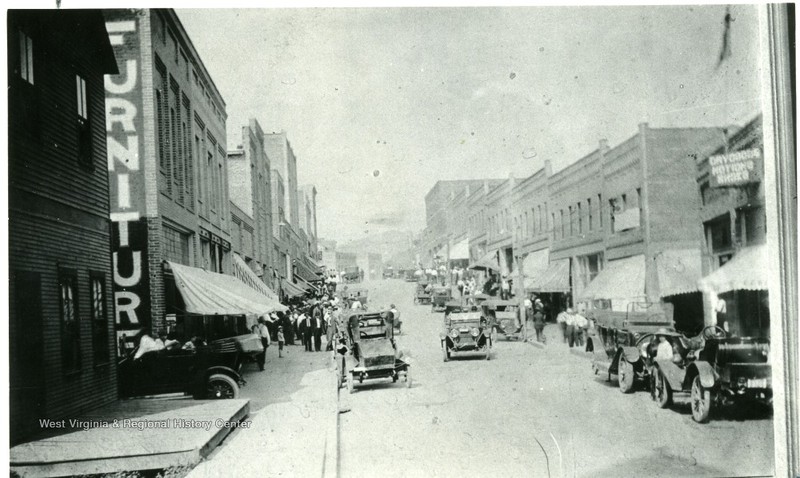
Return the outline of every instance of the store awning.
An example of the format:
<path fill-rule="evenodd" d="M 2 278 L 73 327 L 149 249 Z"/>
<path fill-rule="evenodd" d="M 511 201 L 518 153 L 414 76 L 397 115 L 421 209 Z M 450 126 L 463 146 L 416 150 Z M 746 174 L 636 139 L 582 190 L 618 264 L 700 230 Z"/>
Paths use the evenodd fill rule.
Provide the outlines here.
<path fill-rule="evenodd" d="M 475 263 L 470 265 L 469 269 L 483 270 L 487 270 L 499 271 L 499 266 L 498 264 L 496 252 L 488 253 Z"/>
<path fill-rule="evenodd" d="M 589 284 L 580 294 L 580 299 L 620 299 L 633 300 L 645 297 L 645 260 L 643 254 L 631 257 L 609 261 L 606 266 Z"/>
<path fill-rule="evenodd" d="M 256 274 L 250 267 L 238 254 L 234 253 L 233 256 L 233 275 L 249 286 L 273 300 L 278 301 L 278 297 Z"/>
<path fill-rule="evenodd" d="M 310 267 L 314 273 L 318 276 L 324 276 L 324 271 L 325 273 L 323 266 L 317 263 L 313 258 L 307 256 L 307 260 Z"/>
<path fill-rule="evenodd" d="M 700 289 L 719 294 L 735 290 L 768 290 L 768 256 L 767 245 L 762 245 L 743 248 L 735 254 L 731 260 L 707 276 L 699 280 L 697 284 Z"/>
<path fill-rule="evenodd" d="M 318 280 L 319 276 L 308 266 L 302 258 L 298 258 L 295 262 L 296 269 L 297 275 L 307 281 L 311 281 Z"/>
<path fill-rule="evenodd" d="M 523 276 L 527 278 L 530 277 L 535 278 L 543 274 L 547 270 L 549 263 L 549 248 L 539 250 L 530 253 L 523 259 Z"/>
<path fill-rule="evenodd" d="M 249 314 L 262 315 L 277 311 L 284 311 L 289 310 L 278 302 L 255 290 L 234 276 L 212 272 L 171 262 L 168 262 L 175 278 L 176 285 L 184 301 L 185 309 L 188 313 L 204 315 L 245 315 Z"/>
<path fill-rule="evenodd" d="M 570 293 L 569 274 L 569 259 L 562 259 L 550 262 L 546 269 L 538 276 L 525 278 L 524 283 L 525 289 L 534 292 L 557 293 Z"/>
<path fill-rule="evenodd" d="M 701 251 L 697 249 L 688 249 L 684 250 L 665 250 L 656 256 L 656 265 L 658 280 L 658 288 L 660 297 L 696 292 L 698 290 L 697 281 L 702 277 L 701 268 Z"/>
<path fill-rule="evenodd" d="M 282 280 L 283 291 L 288 297 L 292 298 L 301 296 L 306 294 L 307 290 L 303 287 L 301 285 L 295 284 L 285 279 Z"/>
<path fill-rule="evenodd" d="M 451 246 L 450 251 L 449 260 L 462 260 L 469 259 L 469 240 L 470 239 L 466 238 L 461 241 Z"/>
<path fill-rule="evenodd" d="M 298 281 L 297 284 L 295 284 L 307 291 L 319 292 L 319 287 L 316 285 L 310 282 L 306 281 L 301 277 L 297 277 Z"/>

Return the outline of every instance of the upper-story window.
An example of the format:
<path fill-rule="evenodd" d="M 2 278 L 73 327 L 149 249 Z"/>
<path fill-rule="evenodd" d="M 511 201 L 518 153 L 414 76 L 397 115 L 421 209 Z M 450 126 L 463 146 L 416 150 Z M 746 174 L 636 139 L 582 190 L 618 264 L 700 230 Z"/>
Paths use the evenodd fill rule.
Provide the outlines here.
<path fill-rule="evenodd" d="M 34 81 L 33 44 L 32 39 L 25 33 L 19 30 L 19 54 L 18 73 L 21 78 L 32 85 Z"/>
<path fill-rule="evenodd" d="M 86 80 L 80 75 L 76 73 L 76 99 L 78 150 L 78 157 L 80 164 L 90 167 L 94 166 L 92 154 L 93 150 L 89 105 Z"/>

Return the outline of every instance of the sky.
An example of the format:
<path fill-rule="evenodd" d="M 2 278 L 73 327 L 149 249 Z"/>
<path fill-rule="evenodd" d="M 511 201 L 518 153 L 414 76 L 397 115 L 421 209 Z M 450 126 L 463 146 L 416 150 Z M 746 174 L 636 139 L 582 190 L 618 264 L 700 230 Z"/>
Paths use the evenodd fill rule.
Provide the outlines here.
<path fill-rule="evenodd" d="M 724 5 L 689 6 L 648 6 L 610 7 L 391 8 L 176 10 L 226 104 L 229 150 L 240 144 L 241 125 L 255 117 L 265 131 L 286 131 L 298 161 L 298 183 L 316 185 L 319 236 L 344 241 L 387 230 L 403 229 L 418 232 L 425 226 L 424 196 L 438 180 L 528 177 L 549 161 L 556 172 L 596 149 L 600 139 L 607 139 L 612 148 L 637 132 L 638 124 L 647 121 L 651 127 L 682 127 L 742 125 L 760 112 L 760 61 L 758 11 L 753 5 L 731 5 L 729 55 L 720 63 L 726 10 Z"/>

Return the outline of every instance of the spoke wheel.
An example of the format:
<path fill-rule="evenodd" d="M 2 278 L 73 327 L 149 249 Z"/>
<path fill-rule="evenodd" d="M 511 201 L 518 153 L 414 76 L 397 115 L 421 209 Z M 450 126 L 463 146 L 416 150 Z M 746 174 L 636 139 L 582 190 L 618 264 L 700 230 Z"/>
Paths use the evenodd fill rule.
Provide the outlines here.
<path fill-rule="evenodd" d="M 445 343 L 443 346 L 443 360 L 444 362 L 448 362 L 450 357 L 450 354 L 447 348 L 447 346 Z"/>
<path fill-rule="evenodd" d="M 712 400 L 711 391 L 703 386 L 699 375 L 694 378 L 691 391 L 691 400 L 692 418 L 699 423 L 706 423 L 708 420 L 711 408 Z"/>
<path fill-rule="evenodd" d="M 653 385 L 652 390 L 653 397 L 656 403 L 659 408 L 665 408 L 671 404 L 672 400 L 672 390 L 666 378 L 661 370 L 656 370 L 653 374 L 652 381 Z"/>
<path fill-rule="evenodd" d="M 206 395 L 208 399 L 231 399 L 238 398 L 239 388 L 235 381 L 229 376 L 221 374 L 215 374 L 208 378 L 206 389 Z"/>
<path fill-rule="evenodd" d="M 627 361 L 627 359 L 622 354 L 618 361 L 618 370 L 617 372 L 619 389 L 623 393 L 629 393 L 633 392 L 635 375 L 633 365 Z"/>

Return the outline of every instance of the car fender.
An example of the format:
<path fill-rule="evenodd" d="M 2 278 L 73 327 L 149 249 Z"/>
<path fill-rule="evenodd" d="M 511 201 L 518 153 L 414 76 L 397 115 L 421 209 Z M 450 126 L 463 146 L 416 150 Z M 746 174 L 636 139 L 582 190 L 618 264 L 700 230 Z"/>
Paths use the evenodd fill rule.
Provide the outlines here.
<path fill-rule="evenodd" d="M 630 364 L 636 364 L 641 358 L 640 352 L 638 348 L 634 346 L 622 346 L 621 349 L 621 353 Z"/>
<path fill-rule="evenodd" d="M 669 384 L 672 390 L 682 390 L 686 375 L 688 369 L 681 368 L 670 359 L 656 359 L 653 365 L 655 369 L 657 369 L 661 371 Z"/>
<path fill-rule="evenodd" d="M 703 387 L 710 388 L 714 387 L 719 377 L 713 367 L 707 362 L 698 360 L 689 365 L 687 368 L 686 376 L 683 383 L 684 390 L 687 390 L 691 388 L 691 384 L 695 377 L 699 375 L 701 384 Z"/>
<path fill-rule="evenodd" d="M 224 366 L 212 366 L 204 371 L 204 380 L 214 374 L 221 373 L 229 376 L 233 379 L 238 383 L 242 384 L 245 382 L 241 375 L 232 369 L 228 367 Z"/>

